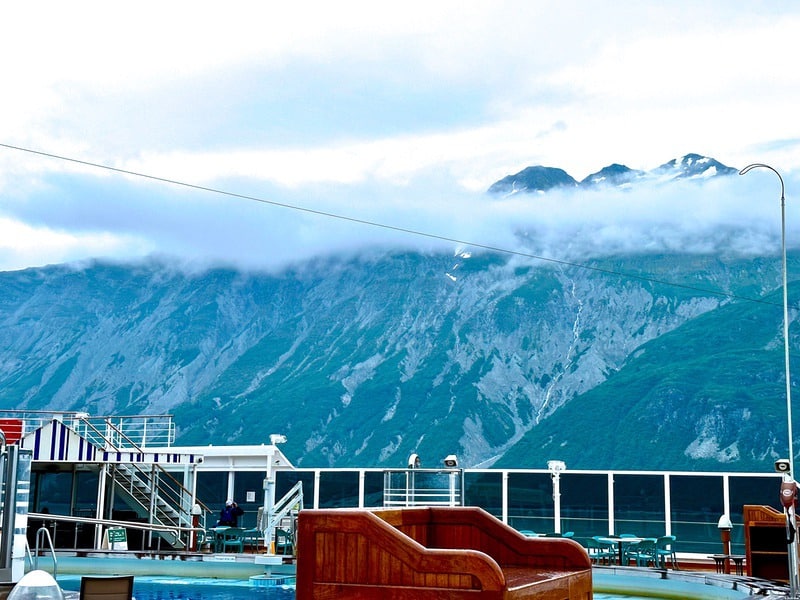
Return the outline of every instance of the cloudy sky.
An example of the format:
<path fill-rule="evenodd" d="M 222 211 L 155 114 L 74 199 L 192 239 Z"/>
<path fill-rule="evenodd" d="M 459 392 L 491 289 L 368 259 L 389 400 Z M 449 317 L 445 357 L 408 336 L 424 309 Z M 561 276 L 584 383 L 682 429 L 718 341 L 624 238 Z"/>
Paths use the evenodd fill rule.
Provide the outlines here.
<path fill-rule="evenodd" d="M 480 244 L 518 248 L 520 229 L 529 232 L 526 250 L 566 259 L 579 240 L 589 246 L 631 250 L 665 247 L 714 251 L 722 226 L 740 227 L 735 250 L 774 251 L 779 228 L 779 181 L 766 170 L 710 184 L 603 194 L 493 199 L 484 193 L 495 180 L 530 165 L 560 166 L 578 180 L 614 162 L 645 171 L 694 151 L 736 168 L 760 161 L 779 169 L 786 182 L 789 245 L 800 238 L 800 215 L 791 202 L 800 194 L 800 131 L 799 4 L 773 1 L 584 1 L 269 2 L 31 2 L 5 5 L 0 28 L 0 271 L 99 257 L 122 258 L 161 255 L 269 269 L 321 253 L 373 246 L 436 246 L 434 239 L 329 216 L 338 216 Z M 100 164 L 161 179 L 145 178 L 84 164 Z M 20 148 L 72 159 L 65 160 L 27 152 Z"/>

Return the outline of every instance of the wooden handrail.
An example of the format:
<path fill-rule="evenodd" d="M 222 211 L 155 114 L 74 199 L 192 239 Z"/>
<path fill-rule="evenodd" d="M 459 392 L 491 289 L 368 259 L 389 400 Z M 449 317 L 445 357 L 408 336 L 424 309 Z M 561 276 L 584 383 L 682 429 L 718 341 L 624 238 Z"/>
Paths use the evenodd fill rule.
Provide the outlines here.
<path fill-rule="evenodd" d="M 362 598 L 441 598 L 473 598 L 498 599 L 548 597 L 587 599 L 591 594 L 591 563 L 585 550 L 574 541 L 561 538 L 526 538 L 481 509 L 472 507 L 422 507 L 403 509 L 329 509 L 300 511 L 298 519 L 298 539 L 302 550 L 298 553 L 297 572 L 297 600 L 356 596 Z"/>

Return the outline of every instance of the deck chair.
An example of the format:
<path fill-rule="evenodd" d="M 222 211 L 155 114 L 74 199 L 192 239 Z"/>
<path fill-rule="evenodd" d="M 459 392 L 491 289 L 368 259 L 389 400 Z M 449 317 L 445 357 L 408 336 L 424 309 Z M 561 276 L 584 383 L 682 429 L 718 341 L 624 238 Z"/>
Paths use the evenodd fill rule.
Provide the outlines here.
<path fill-rule="evenodd" d="M 275 554 L 289 555 L 293 554 L 294 550 L 292 537 L 291 533 L 283 529 L 277 528 L 276 533 Z"/>
<path fill-rule="evenodd" d="M 255 551 L 257 551 L 264 537 L 264 531 L 266 524 L 263 517 L 264 511 L 264 507 L 259 507 L 257 511 L 256 522 L 255 527 L 248 529 L 246 529 L 242 535 L 244 546 L 251 548 Z"/>
<path fill-rule="evenodd" d="M 636 561 L 636 566 L 645 567 L 652 563 L 652 567 L 658 567 L 658 560 L 656 556 L 656 540 L 653 538 L 646 538 L 636 544 L 632 544 L 627 559 Z"/>
<path fill-rule="evenodd" d="M 679 570 L 675 549 L 676 536 L 671 535 L 669 536 L 661 536 L 656 539 L 656 555 L 660 567 L 666 569 L 667 567 L 667 559 L 671 562 L 673 569 Z"/>
<path fill-rule="evenodd" d="M 79 600 L 132 600 L 134 576 L 95 577 L 93 576 L 83 576 L 81 580 L 79 596 Z"/>
<path fill-rule="evenodd" d="M 244 528 L 235 527 L 231 527 L 222 533 L 222 544 L 221 542 L 222 552 L 225 552 L 229 549 L 237 550 L 239 552 L 244 552 Z"/>
<path fill-rule="evenodd" d="M 591 561 L 595 564 L 606 564 L 610 565 L 616 557 L 616 553 L 612 546 L 600 542 L 594 538 L 586 538 L 584 541 L 584 545 Z"/>

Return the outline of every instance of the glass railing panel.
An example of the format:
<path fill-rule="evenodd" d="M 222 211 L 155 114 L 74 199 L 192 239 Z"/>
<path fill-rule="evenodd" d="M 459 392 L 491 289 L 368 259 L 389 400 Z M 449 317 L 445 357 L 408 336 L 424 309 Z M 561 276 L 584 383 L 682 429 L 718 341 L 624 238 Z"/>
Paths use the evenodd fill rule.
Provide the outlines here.
<path fill-rule="evenodd" d="M 323 471 L 320 473 L 319 486 L 319 508 L 350 508 L 359 506 L 359 471 Z"/>
<path fill-rule="evenodd" d="M 664 476 L 660 474 L 615 474 L 613 479 L 614 489 L 614 511 L 615 533 L 620 534 L 631 533 L 641 537 L 658 537 L 666 534 L 665 493 Z"/>
<path fill-rule="evenodd" d="M 477 506 L 485 510 L 498 518 L 502 518 L 502 472 L 465 472 L 464 477 L 464 487 L 465 505 L 470 506 Z"/>
<path fill-rule="evenodd" d="M 560 478 L 561 510 L 561 533 L 572 531 L 577 537 L 590 537 L 594 535 L 603 535 L 608 533 L 608 516 L 609 512 L 608 493 L 608 476 L 604 473 L 591 474 L 573 473 L 561 473 Z"/>
<path fill-rule="evenodd" d="M 550 474 L 538 472 L 511 472 L 508 476 L 508 523 L 517 530 L 532 531 L 538 533 L 546 533 L 554 530 L 554 519 L 553 490 Z"/>

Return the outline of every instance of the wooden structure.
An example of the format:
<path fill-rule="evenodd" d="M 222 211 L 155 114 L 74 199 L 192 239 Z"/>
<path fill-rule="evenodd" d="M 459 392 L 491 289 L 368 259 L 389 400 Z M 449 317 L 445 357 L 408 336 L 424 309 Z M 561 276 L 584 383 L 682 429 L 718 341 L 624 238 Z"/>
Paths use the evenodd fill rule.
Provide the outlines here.
<path fill-rule="evenodd" d="M 789 578 L 788 569 L 788 548 L 786 536 L 786 519 L 783 512 L 769 506 L 757 505 L 744 505 L 743 512 L 746 552 L 746 572 L 749 576 L 778 581 L 788 582 Z"/>
<path fill-rule="evenodd" d="M 585 550 L 573 540 L 556 538 L 527 538 L 482 509 L 473 507 L 422 507 L 402 509 L 337 509 L 300 511 L 298 519 L 296 600 L 347 599 L 414 600 L 451 599 L 510 600 L 535 598 L 542 600 L 590 600 L 592 596 L 591 562 Z"/>

